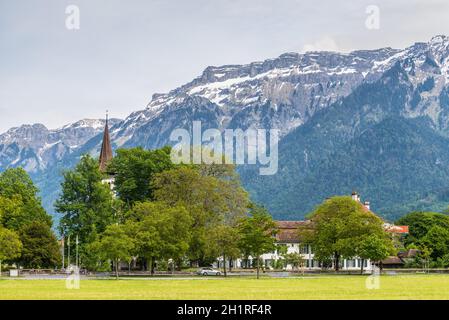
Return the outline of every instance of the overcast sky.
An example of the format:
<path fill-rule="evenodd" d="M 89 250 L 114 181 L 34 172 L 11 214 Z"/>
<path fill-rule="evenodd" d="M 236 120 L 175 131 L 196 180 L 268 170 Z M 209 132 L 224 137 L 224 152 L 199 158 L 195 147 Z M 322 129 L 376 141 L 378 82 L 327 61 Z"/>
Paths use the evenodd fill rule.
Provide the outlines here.
<path fill-rule="evenodd" d="M 241 64 L 276 57 L 285 52 L 302 52 L 308 49 L 346 51 L 384 47 L 402 48 L 419 41 L 427 41 L 433 36 L 439 34 L 449 35 L 449 0 L 347 0 L 343 1 L 293 0 L 133 0 L 126 1 L 120 0 L 0 0 L 0 132 L 25 123 L 42 123 L 51 129 L 79 119 L 104 117 L 105 109 L 109 109 L 112 117 L 124 118 L 131 112 L 145 107 L 153 93 L 166 92 L 193 79 L 208 65 Z M 70 30 L 66 28 L 67 5 L 76 5 L 80 11 L 80 30 Z M 372 31 L 364 25 L 368 15 L 365 8 L 375 4 L 380 10 L 380 28 Z"/>

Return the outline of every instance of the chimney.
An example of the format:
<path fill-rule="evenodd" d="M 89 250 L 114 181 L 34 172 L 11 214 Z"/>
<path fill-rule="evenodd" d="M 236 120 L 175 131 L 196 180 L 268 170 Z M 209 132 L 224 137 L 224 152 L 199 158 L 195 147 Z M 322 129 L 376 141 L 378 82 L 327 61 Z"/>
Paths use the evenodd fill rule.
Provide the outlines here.
<path fill-rule="evenodd" d="M 370 202 L 369 201 L 365 201 L 364 204 L 365 207 L 369 210 L 370 210 Z"/>

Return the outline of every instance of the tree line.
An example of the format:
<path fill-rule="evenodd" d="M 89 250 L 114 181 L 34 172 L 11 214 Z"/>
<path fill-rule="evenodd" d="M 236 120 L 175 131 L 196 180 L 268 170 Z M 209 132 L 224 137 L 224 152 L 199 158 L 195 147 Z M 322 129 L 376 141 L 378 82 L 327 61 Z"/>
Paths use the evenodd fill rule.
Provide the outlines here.
<path fill-rule="evenodd" d="M 104 180 L 109 174 L 99 171 L 98 160 L 85 154 L 73 169 L 64 172 L 60 195 L 54 206 L 60 217 L 57 231 L 66 242 L 66 256 L 68 255 L 67 238 L 79 238 L 79 266 L 94 271 L 109 271 L 113 265 L 117 274 L 120 263 L 126 263 L 130 266 L 136 262 L 144 269 L 153 274 L 156 269 L 177 270 L 187 267 L 209 266 L 221 256 L 224 263 L 239 258 L 252 257 L 259 275 L 260 258 L 263 254 L 277 250 L 284 259 L 283 266 L 287 263 L 297 267 L 304 263 L 301 254 L 287 253 L 286 248 L 276 244 L 277 227 L 267 210 L 251 202 L 241 183 L 233 165 L 205 165 L 173 164 L 170 159 L 170 146 L 155 150 L 145 150 L 141 148 L 119 149 L 115 157 L 108 165 L 108 172 L 114 174 L 115 182 L 113 190 Z M 380 218 L 349 197 L 332 197 L 322 202 L 307 218 L 307 222 L 298 229 L 298 237 L 302 243 L 311 245 L 315 260 L 320 261 L 322 266 L 332 266 L 338 271 L 342 260 L 356 257 L 377 262 L 400 251 L 417 248 L 419 255 L 407 262 L 407 266 L 416 267 L 425 264 L 432 267 L 449 267 L 449 215 L 429 212 L 413 212 L 397 220 L 398 224 L 409 225 L 411 233 L 403 239 L 397 239 L 385 231 Z M 62 265 L 60 245 L 52 229 L 52 218 L 43 209 L 37 189 L 26 172 L 20 168 L 12 168 L 0 173 L 0 270 L 3 262 L 12 263 L 25 268 L 56 268 Z M 71 261 L 74 261 L 75 250 L 71 250 Z"/>
<path fill-rule="evenodd" d="M 139 147 L 130 149 L 119 149 L 106 170 L 114 175 L 114 193 L 103 180 L 108 174 L 100 172 L 97 160 L 88 155 L 83 156 L 75 168 L 65 172 L 61 195 L 55 204 L 56 211 L 62 214 L 58 228 L 64 238 L 78 236 L 80 261 L 81 265 L 90 270 L 111 270 L 111 260 L 117 275 L 120 262 L 130 265 L 135 260 L 146 270 L 153 274 L 157 265 L 179 270 L 184 267 L 208 266 L 221 256 L 224 262 L 244 256 L 259 257 L 264 253 L 274 250 L 276 225 L 271 216 L 265 209 L 251 203 L 232 165 L 205 165 L 173 164 L 170 159 L 170 147 L 154 150 L 145 150 Z"/>

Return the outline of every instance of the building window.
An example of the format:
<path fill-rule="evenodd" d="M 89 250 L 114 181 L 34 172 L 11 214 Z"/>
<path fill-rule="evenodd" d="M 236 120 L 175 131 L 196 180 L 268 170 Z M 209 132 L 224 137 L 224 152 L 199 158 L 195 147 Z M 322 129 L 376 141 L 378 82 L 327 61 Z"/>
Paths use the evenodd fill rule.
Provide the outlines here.
<path fill-rule="evenodd" d="M 299 246 L 299 253 L 302 254 L 307 254 L 308 252 L 308 246 L 306 245 L 301 245 L 303 246 Z"/>

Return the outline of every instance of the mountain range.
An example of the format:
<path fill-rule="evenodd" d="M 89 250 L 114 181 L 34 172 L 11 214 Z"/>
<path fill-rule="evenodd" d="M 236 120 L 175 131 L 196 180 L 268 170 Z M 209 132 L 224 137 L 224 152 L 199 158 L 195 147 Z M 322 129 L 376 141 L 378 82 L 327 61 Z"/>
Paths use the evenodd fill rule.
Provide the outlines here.
<path fill-rule="evenodd" d="M 370 200 L 372 209 L 391 221 L 411 210 L 445 210 L 449 203 L 449 91 L 449 37 L 436 35 L 429 41 L 416 43 L 405 49 L 384 48 L 376 50 L 360 50 L 347 53 L 327 52 L 287 53 L 273 59 L 241 65 L 230 65 L 206 68 L 201 75 L 190 82 L 165 94 L 154 94 L 146 108 L 132 113 L 125 120 L 111 119 L 111 140 L 114 148 L 140 146 L 150 149 L 170 144 L 169 135 L 176 128 L 191 129 L 192 121 L 201 121 L 203 129 L 212 128 L 224 129 L 275 128 L 280 130 L 278 174 L 261 177 L 254 166 L 243 166 L 239 168 L 243 183 L 254 200 L 266 206 L 277 219 L 301 219 L 326 197 L 337 194 L 347 194 L 354 190 L 359 191 L 364 199 Z M 83 153 L 98 155 L 104 121 L 85 119 L 51 131 L 41 124 L 27 125 L 11 129 L 0 135 L 0 170 L 21 165 L 28 171 L 41 190 L 44 206 L 53 213 L 52 204 L 58 195 L 62 169 L 73 167 Z"/>

